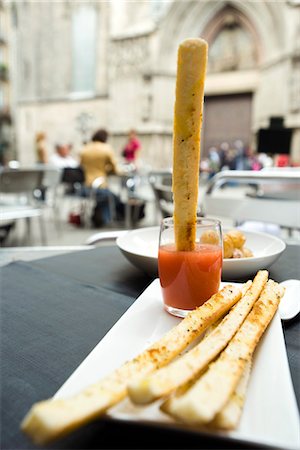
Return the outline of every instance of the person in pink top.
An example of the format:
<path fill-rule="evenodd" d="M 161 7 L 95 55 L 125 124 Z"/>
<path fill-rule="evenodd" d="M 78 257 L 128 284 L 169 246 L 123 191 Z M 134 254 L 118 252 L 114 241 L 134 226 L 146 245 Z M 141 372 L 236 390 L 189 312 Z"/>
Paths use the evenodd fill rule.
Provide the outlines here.
<path fill-rule="evenodd" d="M 127 164 L 136 164 L 136 161 L 138 157 L 139 152 L 141 148 L 141 144 L 138 138 L 137 137 L 135 130 L 130 130 L 128 140 L 126 145 L 123 150 L 122 154 Z"/>

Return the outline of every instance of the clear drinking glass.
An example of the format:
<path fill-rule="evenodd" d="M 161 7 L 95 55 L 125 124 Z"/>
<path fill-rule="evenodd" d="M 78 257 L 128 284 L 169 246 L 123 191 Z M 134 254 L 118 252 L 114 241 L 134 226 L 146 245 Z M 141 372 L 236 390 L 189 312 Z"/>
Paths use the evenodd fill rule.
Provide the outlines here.
<path fill-rule="evenodd" d="M 197 217 L 195 246 L 193 250 L 183 251 L 176 249 L 173 217 L 169 217 L 162 220 L 160 229 L 158 263 L 158 272 L 163 295 L 164 307 L 171 314 L 180 317 L 184 317 L 192 310 L 201 305 L 219 290 L 221 279 L 223 252 L 221 224 L 219 220 L 210 219 Z"/>

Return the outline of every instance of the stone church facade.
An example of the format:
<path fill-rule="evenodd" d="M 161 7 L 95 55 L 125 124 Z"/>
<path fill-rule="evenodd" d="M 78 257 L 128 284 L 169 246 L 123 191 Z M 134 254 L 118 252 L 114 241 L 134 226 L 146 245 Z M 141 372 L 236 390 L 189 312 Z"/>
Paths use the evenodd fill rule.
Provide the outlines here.
<path fill-rule="evenodd" d="M 106 127 L 111 134 L 111 143 L 119 156 L 128 131 L 136 128 L 143 145 L 142 161 L 153 168 L 169 167 L 172 162 L 172 133 L 175 92 L 177 48 L 181 41 L 190 37 L 202 37 L 209 42 L 209 57 L 206 81 L 202 146 L 203 156 L 207 154 L 209 148 L 227 141 L 230 145 L 238 138 L 255 149 L 257 130 L 268 127 L 271 117 L 282 117 L 285 126 L 292 129 L 292 159 L 300 164 L 300 5 L 298 1 L 200 0 L 127 2 L 115 0 L 109 2 L 91 1 L 29 2 L 24 0 L 10 5 L 15 18 L 13 42 L 15 58 L 16 100 L 13 106 L 17 138 L 18 158 L 24 163 L 34 163 L 33 139 L 37 131 L 46 131 L 50 148 L 58 141 L 72 142 L 75 153 L 96 128 Z"/>

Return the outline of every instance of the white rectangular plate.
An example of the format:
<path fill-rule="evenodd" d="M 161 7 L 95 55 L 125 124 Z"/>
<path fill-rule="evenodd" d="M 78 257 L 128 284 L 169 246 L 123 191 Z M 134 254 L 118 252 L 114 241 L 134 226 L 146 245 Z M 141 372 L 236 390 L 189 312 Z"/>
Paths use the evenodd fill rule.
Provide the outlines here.
<path fill-rule="evenodd" d="M 298 449 L 300 444 L 299 415 L 289 369 L 281 323 L 278 312 L 274 318 L 265 333 L 255 352 L 253 365 L 243 414 L 238 429 L 231 432 L 217 432 L 205 431 L 207 433 L 241 441 L 288 449 Z M 160 281 L 156 278 L 104 337 L 64 384 L 56 394 L 57 398 L 67 397 L 76 393 L 88 385 L 97 381 L 128 360 L 132 358 L 158 339 L 167 331 L 181 320 L 170 315 L 163 310 Z M 110 410 L 108 416 L 120 420 L 157 424 L 189 430 L 183 425 L 177 423 L 171 418 L 160 411 L 158 402 L 146 407 L 135 407 L 127 399 Z M 205 430 L 194 429 L 200 434 Z"/>

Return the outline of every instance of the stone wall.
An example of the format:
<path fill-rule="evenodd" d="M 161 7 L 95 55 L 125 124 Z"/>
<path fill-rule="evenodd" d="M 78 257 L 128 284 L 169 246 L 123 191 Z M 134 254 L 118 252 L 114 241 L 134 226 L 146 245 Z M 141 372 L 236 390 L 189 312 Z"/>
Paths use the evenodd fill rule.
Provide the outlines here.
<path fill-rule="evenodd" d="M 90 114 L 93 118 L 92 127 L 106 126 L 111 133 L 114 145 L 118 154 L 129 128 L 135 128 L 143 141 L 143 160 L 156 168 L 171 165 L 173 111 L 175 95 L 177 45 L 184 39 L 193 36 L 202 36 L 212 42 L 226 12 L 230 12 L 251 34 L 257 54 L 256 65 L 250 70 L 230 71 L 206 74 L 206 96 L 251 92 L 253 97 L 251 130 L 254 136 L 258 128 L 267 126 L 270 117 L 280 115 L 285 118 L 285 125 L 294 129 L 293 154 L 295 161 L 300 161 L 300 150 L 297 137 L 300 132 L 300 93 L 299 61 L 300 47 L 300 8 L 287 2 L 253 1 L 249 0 L 228 2 L 222 1 L 184 1 L 169 2 L 163 10 L 154 10 L 152 2 L 122 2 L 122 14 L 114 14 L 114 2 L 87 2 L 97 9 L 97 55 L 95 91 L 89 98 L 75 99 L 71 91 L 71 79 L 72 65 L 70 35 L 72 14 L 75 2 L 21 2 L 18 7 L 19 18 L 18 35 L 18 68 L 19 80 L 17 114 L 18 153 L 22 162 L 31 162 L 34 157 L 32 147 L 33 138 L 36 131 L 43 130 L 48 133 L 50 146 L 58 140 L 65 139 L 72 141 L 76 150 L 81 144 L 81 137 L 76 127 L 76 118 L 83 114 Z"/>
<path fill-rule="evenodd" d="M 73 154 L 76 156 L 82 146 L 82 135 L 78 127 L 78 118 L 83 113 L 92 117 L 91 126 L 89 136 L 97 127 L 108 127 L 107 119 L 108 115 L 107 110 L 107 103 L 106 99 L 92 100 L 82 101 L 68 101 L 39 102 L 25 103 L 19 106 L 17 119 L 18 127 L 18 141 L 19 159 L 21 163 L 27 165 L 35 162 L 34 138 L 37 131 L 44 131 L 47 135 L 47 141 L 49 154 L 54 152 L 55 143 L 73 143 Z"/>

